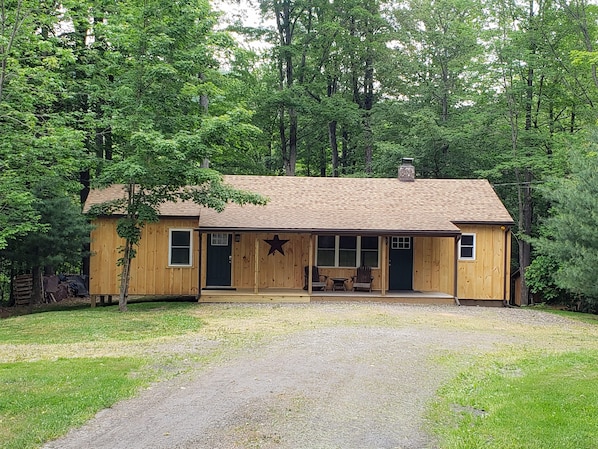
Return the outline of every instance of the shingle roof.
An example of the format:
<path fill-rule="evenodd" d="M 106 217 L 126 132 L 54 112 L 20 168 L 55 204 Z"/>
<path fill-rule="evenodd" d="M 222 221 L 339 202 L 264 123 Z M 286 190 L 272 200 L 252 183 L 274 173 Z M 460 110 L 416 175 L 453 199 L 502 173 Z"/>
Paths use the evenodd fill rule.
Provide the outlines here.
<path fill-rule="evenodd" d="M 510 225 L 514 222 L 487 180 L 418 179 L 413 182 L 402 182 L 397 179 L 379 178 L 333 178 L 229 175 L 224 177 L 225 182 L 239 189 L 260 193 L 270 199 L 266 206 L 240 205 L 231 204 L 221 213 L 189 203 L 173 203 L 162 206 L 161 215 L 178 216 L 200 216 L 200 229 L 217 230 L 232 232 L 246 230 L 288 232 L 311 231 L 345 233 L 372 233 L 455 234 L 460 232 L 455 223 L 489 223 Z M 103 191 L 92 191 L 85 207 L 119 195 L 117 186 Z"/>
<path fill-rule="evenodd" d="M 83 211 L 85 213 L 89 212 L 91 206 L 103 203 L 112 200 L 125 197 L 124 185 L 116 184 L 103 189 L 92 189 L 89 194 L 84 206 Z M 183 217 L 198 217 L 201 210 L 203 210 L 202 206 L 196 204 L 190 201 L 184 201 L 186 202 L 165 203 L 160 206 L 160 215 L 164 216 Z"/>

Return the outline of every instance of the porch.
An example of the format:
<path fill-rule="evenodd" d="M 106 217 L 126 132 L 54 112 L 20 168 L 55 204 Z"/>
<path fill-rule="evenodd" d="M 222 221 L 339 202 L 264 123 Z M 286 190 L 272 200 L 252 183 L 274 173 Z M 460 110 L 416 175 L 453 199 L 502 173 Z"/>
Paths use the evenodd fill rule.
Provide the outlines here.
<path fill-rule="evenodd" d="M 409 304 L 426 304 L 451 305 L 458 304 L 454 296 L 440 292 L 404 291 L 387 291 L 383 293 L 379 291 L 366 292 L 358 291 L 313 291 L 310 295 L 306 290 L 298 289 L 263 289 L 257 293 L 250 289 L 230 289 L 222 290 L 203 289 L 198 300 L 201 303 L 305 303 L 323 301 L 337 301 L 342 302 L 351 301 L 374 302 L 404 303 Z"/>

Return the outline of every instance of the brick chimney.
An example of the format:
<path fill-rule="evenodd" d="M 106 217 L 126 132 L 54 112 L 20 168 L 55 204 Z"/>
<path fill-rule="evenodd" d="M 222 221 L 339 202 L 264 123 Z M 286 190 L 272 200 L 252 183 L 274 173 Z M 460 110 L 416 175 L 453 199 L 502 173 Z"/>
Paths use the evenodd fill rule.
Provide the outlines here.
<path fill-rule="evenodd" d="M 413 165 L 413 158 L 402 158 L 402 162 L 398 170 L 398 177 L 399 181 L 407 182 L 411 182 L 415 181 L 415 168 Z"/>

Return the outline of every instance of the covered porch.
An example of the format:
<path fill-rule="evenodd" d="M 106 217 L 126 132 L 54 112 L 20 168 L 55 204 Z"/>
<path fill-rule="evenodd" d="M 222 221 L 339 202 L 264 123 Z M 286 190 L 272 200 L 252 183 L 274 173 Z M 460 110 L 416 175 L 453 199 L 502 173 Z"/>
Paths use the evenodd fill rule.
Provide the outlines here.
<path fill-rule="evenodd" d="M 354 249 L 353 254 L 360 253 L 359 258 L 367 251 L 372 255 L 367 265 L 371 267 L 371 291 L 353 290 L 352 285 L 357 269 L 364 261 L 352 260 L 346 265 L 337 260 L 319 265 L 319 273 L 327 283 L 326 288 L 313 285 L 313 270 L 318 269 L 318 236 L 328 234 L 311 232 L 297 233 L 252 232 L 228 229 L 226 233 L 216 233 L 211 229 L 199 228 L 200 249 L 200 292 L 198 298 L 200 302 L 242 302 L 305 303 L 313 301 L 383 301 L 413 303 L 441 303 L 458 304 L 457 285 L 457 247 L 459 234 L 413 232 L 400 236 L 386 235 L 378 233 L 369 234 L 370 247 L 361 251 Z M 273 242 L 281 243 L 276 252 L 269 245 Z M 395 280 L 401 277 L 406 281 L 398 285 Z M 363 237 L 351 237 L 363 242 Z"/>

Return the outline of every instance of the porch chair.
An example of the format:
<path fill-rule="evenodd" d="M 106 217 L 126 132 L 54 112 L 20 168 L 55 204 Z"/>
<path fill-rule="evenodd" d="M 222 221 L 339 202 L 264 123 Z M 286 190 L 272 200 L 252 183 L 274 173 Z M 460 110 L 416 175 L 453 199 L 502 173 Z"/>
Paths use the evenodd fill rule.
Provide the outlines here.
<path fill-rule="evenodd" d="M 371 267 L 363 266 L 357 268 L 357 274 L 352 277 L 353 281 L 353 291 L 356 291 L 358 289 L 368 290 L 370 293 L 372 290 L 372 284 L 373 278 L 371 274 Z"/>
<path fill-rule="evenodd" d="M 327 280 L 328 276 L 319 274 L 319 270 L 317 266 L 312 266 L 312 290 L 320 289 L 321 290 L 326 290 Z M 308 291 L 309 283 L 308 285 L 309 273 L 309 266 L 304 266 L 304 285 L 303 289 Z"/>

